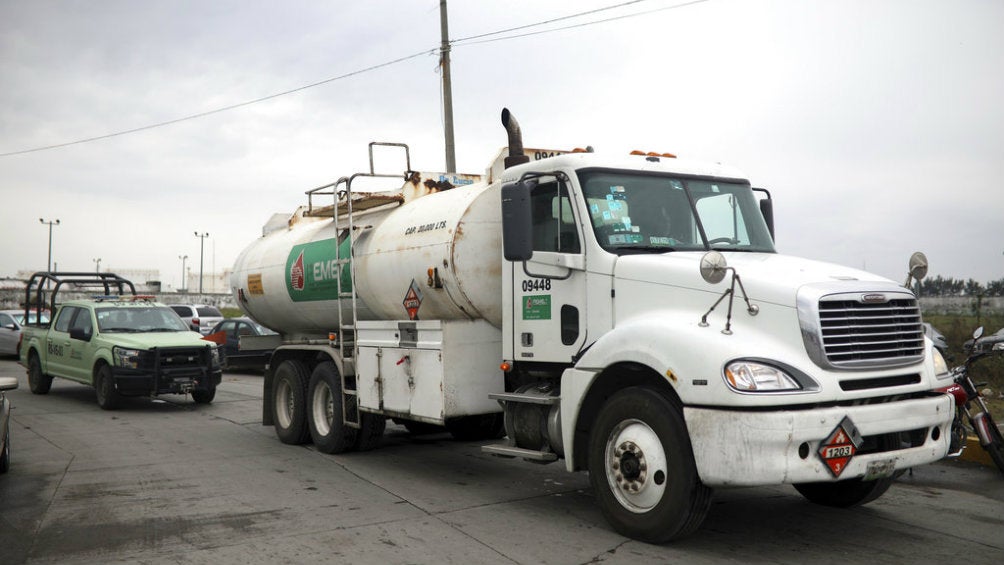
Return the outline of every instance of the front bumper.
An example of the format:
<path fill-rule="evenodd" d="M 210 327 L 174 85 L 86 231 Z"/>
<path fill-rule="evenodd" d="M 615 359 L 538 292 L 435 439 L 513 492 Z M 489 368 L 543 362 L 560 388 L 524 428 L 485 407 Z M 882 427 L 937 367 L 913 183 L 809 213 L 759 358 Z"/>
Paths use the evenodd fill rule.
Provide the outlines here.
<path fill-rule="evenodd" d="M 749 411 L 685 407 L 684 414 L 701 480 L 708 486 L 750 486 L 789 483 L 832 482 L 836 480 L 816 452 L 822 443 L 847 416 L 864 437 L 911 432 L 923 437 L 921 445 L 873 453 L 857 453 L 847 464 L 839 480 L 863 477 L 868 473 L 869 465 L 892 462 L 897 470 L 936 461 L 947 455 L 950 438 L 950 428 L 954 413 L 953 399 L 944 393 L 927 397 L 865 405 L 828 407 L 799 410 Z"/>
<path fill-rule="evenodd" d="M 161 394 L 178 393 L 187 393 L 193 390 L 212 390 L 222 382 L 222 370 L 218 367 L 214 369 L 200 368 L 161 369 L 160 372 L 116 367 L 111 370 L 118 393 L 129 396 L 153 396 Z"/>

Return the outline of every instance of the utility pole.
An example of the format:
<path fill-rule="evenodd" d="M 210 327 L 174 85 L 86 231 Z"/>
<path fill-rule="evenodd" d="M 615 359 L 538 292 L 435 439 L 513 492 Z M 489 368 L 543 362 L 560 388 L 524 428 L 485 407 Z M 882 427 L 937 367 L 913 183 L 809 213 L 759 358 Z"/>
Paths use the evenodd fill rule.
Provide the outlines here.
<path fill-rule="evenodd" d="M 199 289 L 199 293 L 202 294 L 203 292 L 203 276 L 204 254 L 204 241 L 210 234 L 207 232 L 200 234 L 197 230 L 194 235 L 200 238 L 200 270 Z"/>
<path fill-rule="evenodd" d="M 96 263 L 96 272 L 99 273 L 100 273 L 100 264 L 102 260 L 101 258 L 97 258 L 92 260 Z"/>
<path fill-rule="evenodd" d="M 441 62 L 443 86 L 443 102 L 446 166 L 447 172 L 456 172 L 455 144 L 454 137 L 452 93 L 452 87 L 450 69 L 450 47 L 448 27 L 447 4 L 446 0 L 440 0 L 441 40 Z"/>
<path fill-rule="evenodd" d="M 185 264 L 188 257 L 187 255 L 177 257 L 182 260 L 182 274 L 181 291 L 184 292 L 186 284 L 186 275 Z"/>
<path fill-rule="evenodd" d="M 60 220 L 56 219 L 53 221 L 48 221 L 41 218 L 38 220 L 43 224 L 48 225 L 48 248 L 47 271 L 52 272 L 52 229 L 54 225 L 60 225 Z"/>

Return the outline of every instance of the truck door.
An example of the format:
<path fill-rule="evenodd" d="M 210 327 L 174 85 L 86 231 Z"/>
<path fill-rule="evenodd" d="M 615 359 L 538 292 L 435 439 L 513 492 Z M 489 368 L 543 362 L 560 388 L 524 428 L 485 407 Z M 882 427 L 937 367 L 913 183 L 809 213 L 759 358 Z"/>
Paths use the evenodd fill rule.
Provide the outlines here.
<path fill-rule="evenodd" d="M 533 257 L 525 263 L 511 261 L 507 266 L 512 269 L 512 282 L 513 352 L 516 361 L 570 363 L 586 341 L 585 263 L 580 226 L 582 215 L 569 195 L 567 183 L 554 177 L 542 177 L 531 193 L 531 207 L 533 215 Z"/>
<path fill-rule="evenodd" d="M 67 368 L 70 350 L 70 340 L 69 333 L 72 320 L 80 308 L 73 306 L 65 306 L 58 311 L 55 321 L 51 328 L 46 334 L 44 347 L 46 348 L 45 356 L 46 360 L 45 371 L 50 374 L 62 377 L 67 376 Z"/>

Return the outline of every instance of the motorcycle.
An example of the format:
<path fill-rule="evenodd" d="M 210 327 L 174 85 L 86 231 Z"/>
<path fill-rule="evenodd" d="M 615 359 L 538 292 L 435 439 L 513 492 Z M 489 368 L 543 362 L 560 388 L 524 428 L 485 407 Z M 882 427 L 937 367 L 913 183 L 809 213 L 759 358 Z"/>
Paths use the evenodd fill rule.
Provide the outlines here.
<path fill-rule="evenodd" d="M 979 439 L 980 445 L 1004 474 L 1004 437 L 989 411 L 985 400 L 979 390 L 985 383 L 974 383 L 969 375 L 969 368 L 977 360 L 1004 350 L 1004 335 L 999 334 L 983 337 L 983 328 L 981 327 L 974 332 L 972 341 L 965 343 L 969 355 L 963 364 L 951 369 L 953 384 L 939 390 L 954 396 L 957 413 L 952 425 L 952 436 L 949 457 L 958 457 L 965 448 L 967 435 L 974 435 Z"/>

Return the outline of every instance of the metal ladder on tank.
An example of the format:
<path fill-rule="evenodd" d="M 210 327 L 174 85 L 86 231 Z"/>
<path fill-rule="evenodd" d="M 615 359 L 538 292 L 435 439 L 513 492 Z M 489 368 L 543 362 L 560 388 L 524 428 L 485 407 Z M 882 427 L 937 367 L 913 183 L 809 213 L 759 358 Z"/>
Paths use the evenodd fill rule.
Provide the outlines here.
<path fill-rule="evenodd" d="M 373 151 L 375 147 L 399 147 L 404 149 L 406 160 L 406 168 L 402 181 L 407 180 L 411 173 L 409 147 L 404 143 L 371 142 L 368 149 L 370 169 L 368 173 L 357 173 L 349 177 L 342 177 L 332 185 L 334 197 L 333 214 L 334 225 L 337 233 L 340 220 L 346 221 L 347 257 L 342 257 L 342 242 L 336 237 L 336 247 L 335 262 L 337 270 L 336 277 L 338 313 L 338 327 L 337 342 L 344 369 L 341 374 L 342 412 L 343 422 L 350 427 L 359 428 L 361 424 L 361 415 L 359 410 L 357 382 L 355 372 L 355 363 L 358 351 L 356 332 L 358 321 L 358 313 L 356 285 L 356 272 L 352 257 L 354 246 L 354 202 L 352 196 L 352 182 L 358 178 L 402 178 L 402 175 L 380 174 L 375 172 Z M 349 268 L 349 290 L 343 288 L 343 269 Z M 350 318 L 346 310 L 346 301 L 350 306 Z M 344 213 L 340 213 L 341 204 L 344 204 Z M 352 358 L 350 372 L 349 368 L 348 358 Z M 345 188 L 338 189 L 343 183 Z"/>

